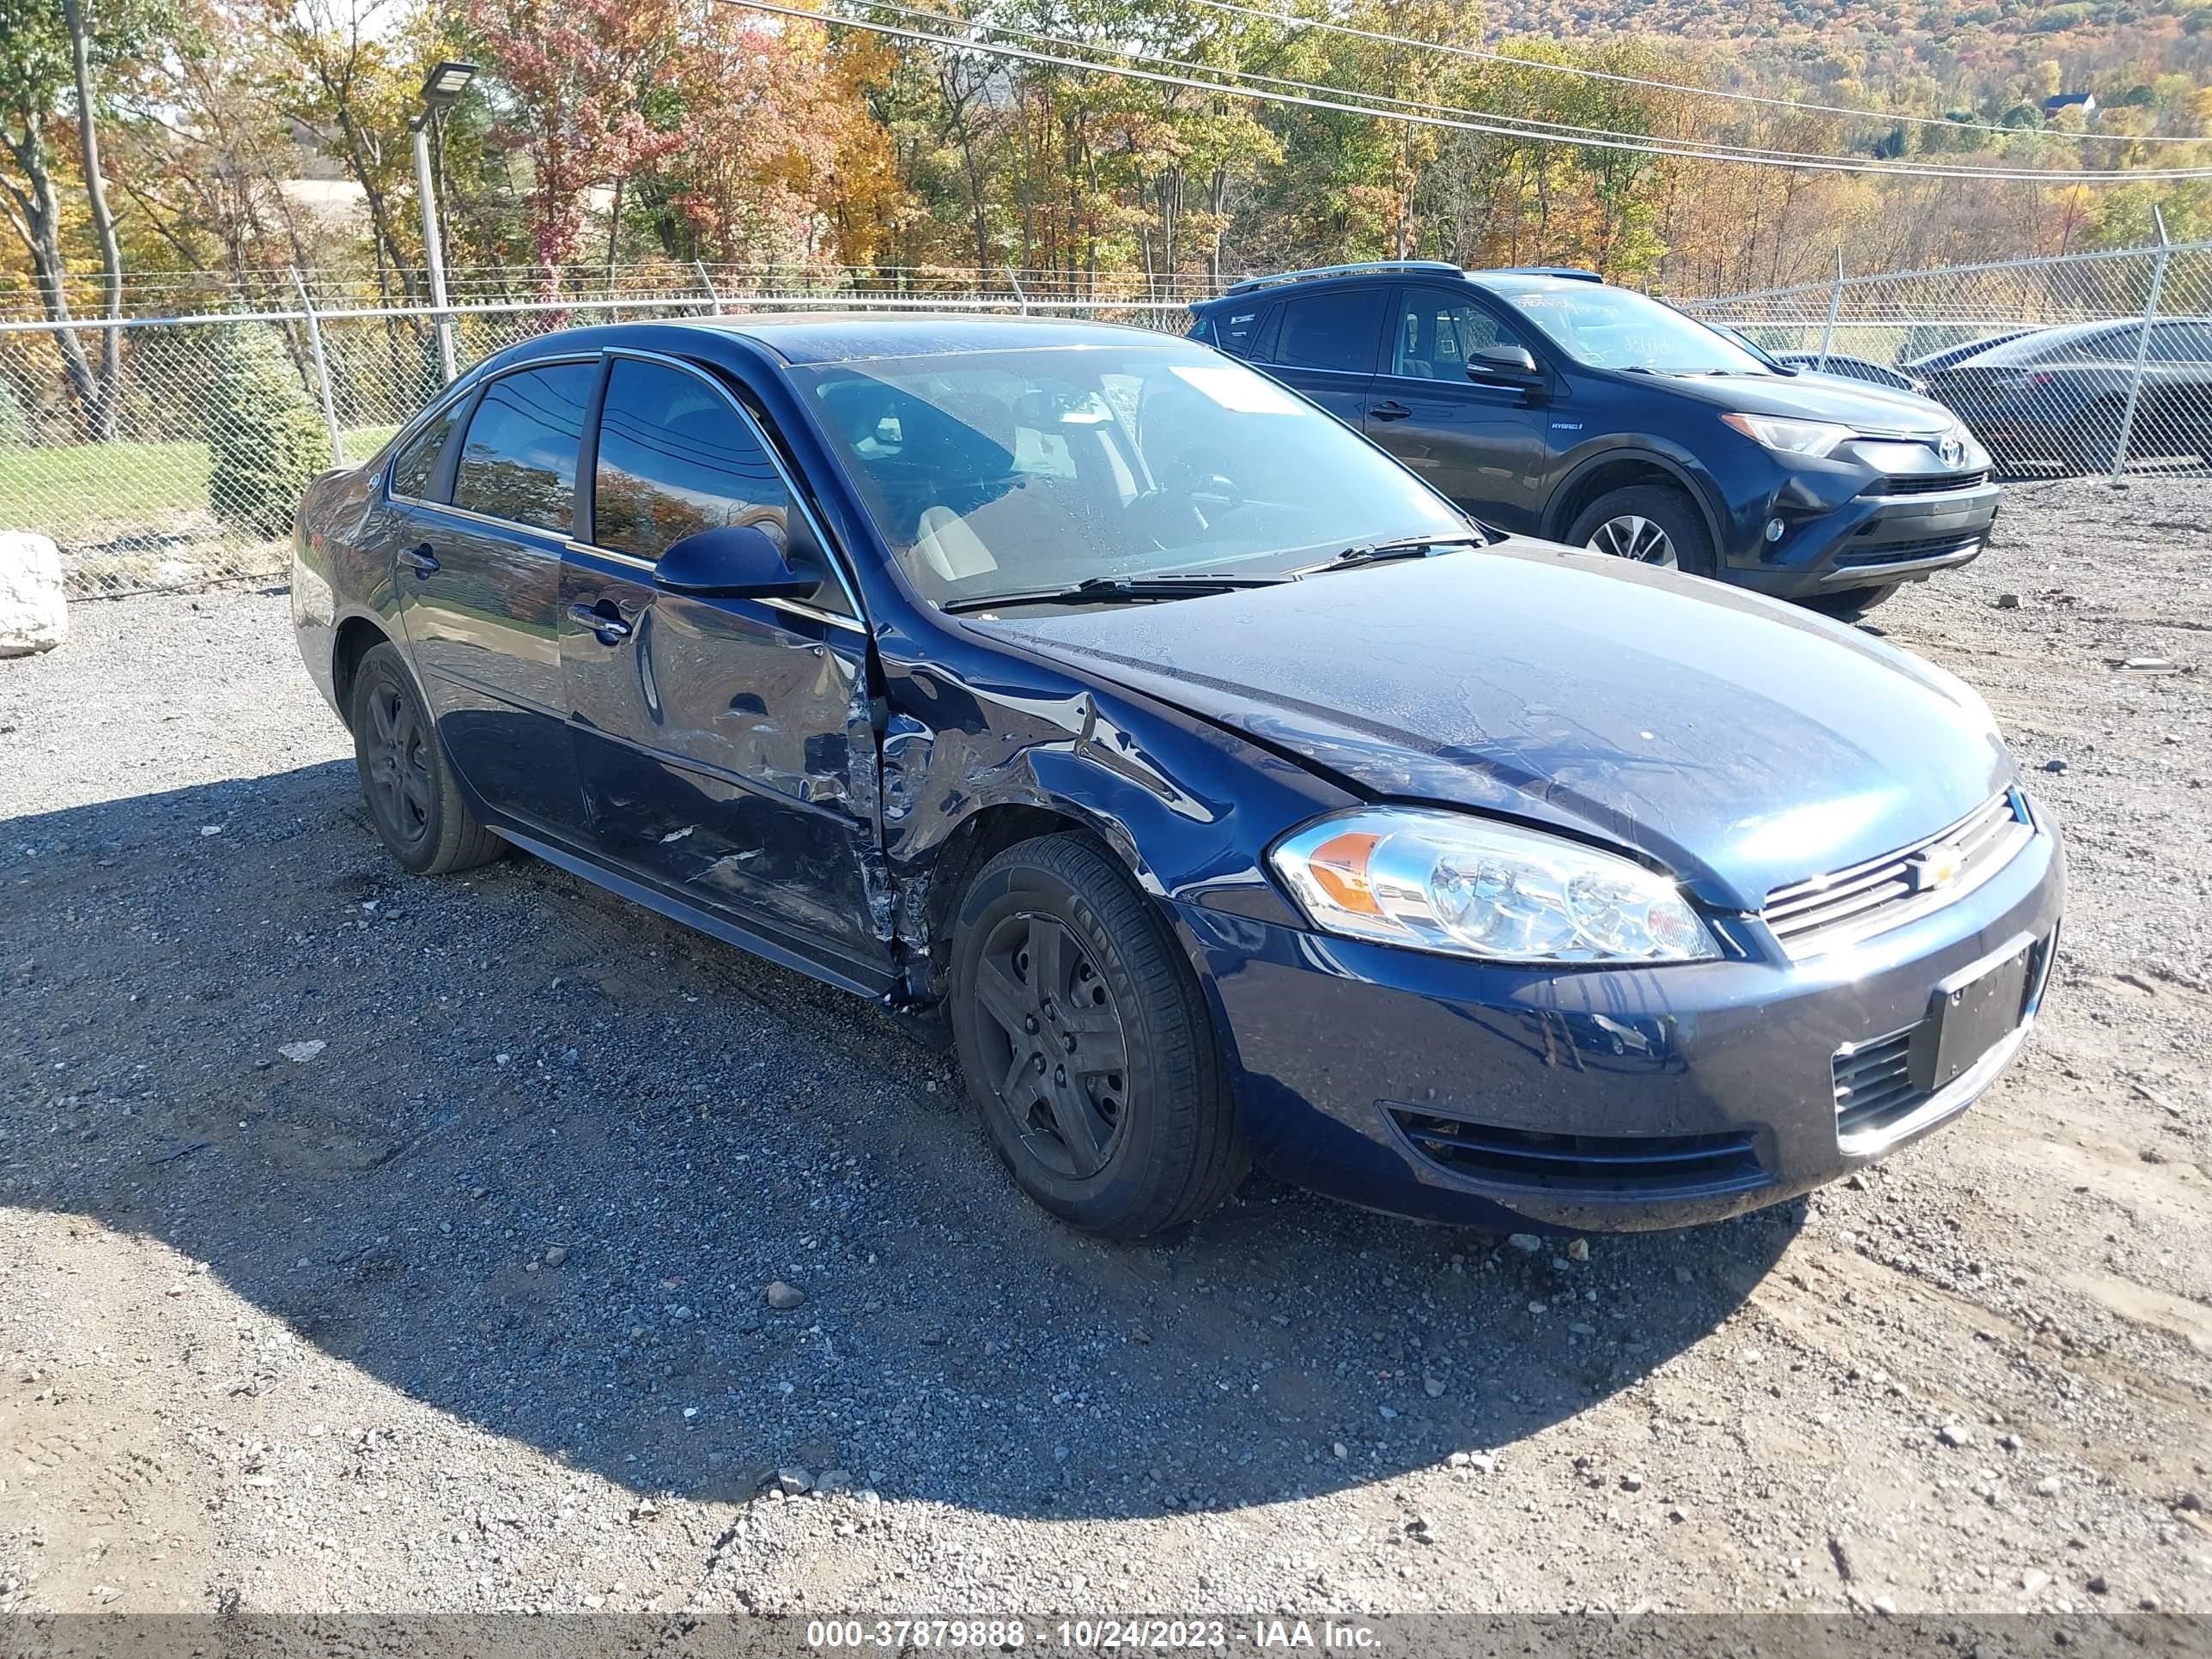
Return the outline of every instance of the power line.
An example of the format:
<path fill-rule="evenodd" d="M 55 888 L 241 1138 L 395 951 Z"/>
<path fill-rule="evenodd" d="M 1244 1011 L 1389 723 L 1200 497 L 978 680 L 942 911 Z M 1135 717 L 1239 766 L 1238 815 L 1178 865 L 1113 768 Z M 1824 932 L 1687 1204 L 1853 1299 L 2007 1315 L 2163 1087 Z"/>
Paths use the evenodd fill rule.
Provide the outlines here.
<path fill-rule="evenodd" d="M 1639 145 L 1653 141 L 1654 135 L 1361 92 L 1351 93 L 1335 86 L 1282 77 L 1058 35 L 1039 30 L 924 9 L 882 0 L 854 0 L 873 9 L 1027 40 L 1109 53 L 1118 58 L 1171 68 L 1187 69 L 1297 91 L 1355 96 L 1366 103 L 1442 116 L 1507 122 L 1529 130 L 1520 136 L 1534 138 L 1587 135 Z M 1854 161 L 1856 158 L 1825 152 L 1796 151 L 1716 141 L 1679 141 L 1697 143 L 1700 149 L 1741 161 Z M 1989 176 L 1990 169 L 1976 168 L 1974 176 Z M 1368 112 L 1385 115 L 1390 112 L 1378 109 Z M 2038 179 L 2050 176 L 2038 171 Z"/>
<path fill-rule="evenodd" d="M 1261 20 L 1292 29 L 1312 29 L 1437 53 L 1554 74 L 1788 110 L 1843 115 L 1866 121 L 1935 127 L 1953 131 L 1977 131 L 2011 137 L 2025 131 L 1990 123 L 1954 121 L 1947 117 L 1930 117 L 1812 102 L 1638 76 L 1584 66 L 1554 64 L 1499 52 L 1419 40 L 1324 20 L 1302 17 L 1226 0 L 1184 0 L 1185 3 Z M 2133 135 L 2085 132 L 2064 135 L 2070 139 L 2106 143 L 2197 143 L 2203 139 L 2169 135 Z"/>
<path fill-rule="evenodd" d="M 958 38 L 763 0 L 718 0 L 721 3 L 799 21 L 835 25 L 963 52 L 1228 95 L 1260 102 L 1376 118 L 1436 129 L 1681 159 L 1782 167 L 1785 169 L 1925 179 L 1981 179 L 2041 185 L 2136 183 L 2212 178 L 2212 168 L 2168 168 L 2127 170 L 2055 170 L 1929 166 L 1831 157 L 1787 157 L 1680 141 L 1654 141 L 1647 138 L 1575 137 L 1501 125 L 1496 117 L 1467 120 L 1340 100 L 1362 94 L 1340 91 L 1340 99 L 1326 99 L 1065 57 L 1007 45 Z"/>

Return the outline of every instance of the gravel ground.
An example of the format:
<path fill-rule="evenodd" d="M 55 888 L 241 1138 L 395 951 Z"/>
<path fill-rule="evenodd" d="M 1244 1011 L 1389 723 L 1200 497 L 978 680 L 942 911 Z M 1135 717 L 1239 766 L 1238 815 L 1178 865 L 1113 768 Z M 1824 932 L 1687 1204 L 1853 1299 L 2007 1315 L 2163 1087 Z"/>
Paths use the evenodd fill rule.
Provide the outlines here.
<path fill-rule="evenodd" d="M 2067 830 L 2075 897 L 2048 1016 L 2023 1061 L 1958 1125 L 1812 1200 L 1704 1231 L 1540 1248 L 1355 1212 L 1256 1180 L 1230 1209 L 1166 1244 L 1115 1248 L 1075 1237 L 1018 1199 L 966 1110 L 949 1060 L 911 1042 L 869 1006 L 757 963 L 520 857 L 462 879 L 411 881 L 383 856 L 357 805 L 347 742 L 301 671 L 278 592 L 81 605 L 66 648 L 0 671 L 0 1610 L 1383 1610 L 2212 1608 L 2212 492 L 2199 483 L 2023 487 L 1978 566 L 1905 593 L 1870 621 L 1983 690 Z"/>

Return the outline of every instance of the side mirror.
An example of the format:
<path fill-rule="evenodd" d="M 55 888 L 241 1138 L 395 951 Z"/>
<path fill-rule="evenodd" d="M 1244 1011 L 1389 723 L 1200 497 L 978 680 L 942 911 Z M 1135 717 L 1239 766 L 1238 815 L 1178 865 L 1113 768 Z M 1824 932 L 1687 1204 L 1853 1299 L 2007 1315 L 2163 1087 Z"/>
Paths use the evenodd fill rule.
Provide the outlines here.
<path fill-rule="evenodd" d="M 806 599 L 817 592 L 820 578 L 794 572 L 771 536 L 757 526 L 735 526 L 710 528 L 681 539 L 665 550 L 656 563 L 654 586 L 672 592 L 706 598 Z"/>
<path fill-rule="evenodd" d="M 1467 372 L 1470 379 L 1482 379 L 1498 376 L 1533 379 L 1538 375 L 1538 367 L 1532 355 L 1525 347 L 1499 343 L 1479 348 L 1468 361 Z"/>

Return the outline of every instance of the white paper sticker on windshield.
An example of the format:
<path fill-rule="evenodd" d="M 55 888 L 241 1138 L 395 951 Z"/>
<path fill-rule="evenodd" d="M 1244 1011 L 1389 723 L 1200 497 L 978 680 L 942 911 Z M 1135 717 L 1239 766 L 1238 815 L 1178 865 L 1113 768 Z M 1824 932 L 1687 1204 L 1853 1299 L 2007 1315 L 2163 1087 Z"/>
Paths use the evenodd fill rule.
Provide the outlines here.
<path fill-rule="evenodd" d="M 1269 380 L 1255 372 L 1224 365 L 1173 365 L 1171 373 L 1223 407 L 1234 412 L 1281 415 L 1300 413 L 1303 406 Z"/>

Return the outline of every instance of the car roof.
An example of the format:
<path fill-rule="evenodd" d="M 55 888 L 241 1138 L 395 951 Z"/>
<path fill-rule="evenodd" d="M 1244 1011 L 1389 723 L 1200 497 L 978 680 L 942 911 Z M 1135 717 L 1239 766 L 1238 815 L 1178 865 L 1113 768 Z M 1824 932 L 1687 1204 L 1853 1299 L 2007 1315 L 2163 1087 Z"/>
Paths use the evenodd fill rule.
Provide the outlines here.
<path fill-rule="evenodd" d="M 893 312 L 855 310 L 682 319 L 636 325 L 641 327 L 673 327 L 743 336 L 790 364 L 800 365 L 969 352 L 1048 348 L 1154 346 L 1193 350 L 1180 337 L 1131 326 L 1073 319 L 916 309 Z"/>
<path fill-rule="evenodd" d="M 1248 279 L 1219 295 L 1190 303 L 1192 313 L 1204 313 L 1227 307 L 1259 307 L 1295 294 L 1328 290 L 1339 286 L 1387 285 L 1391 283 L 1464 283 L 1502 293 L 1550 292 L 1608 286 L 1598 274 L 1576 267 L 1559 266 L 1465 269 L 1435 261 L 1380 261 L 1281 273 L 1274 276 Z"/>
<path fill-rule="evenodd" d="M 2140 318 L 2101 319 L 2039 328 L 1996 343 L 1963 361 L 1968 363 L 2001 366 L 2027 361 L 2078 341 L 2111 338 L 2122 341 L 2130 349 L 2143 325 Z M 2154 319 L 2154 329 L 2181 325 L 2205 326 L 2211 319 L 2201 316 L 2180 315 Z"/>
<path fill-rule="evenodd" d="M 1462 269 L 1436 262 L 1389 262 L 1287 273 L 1274 280 L 1254 279 L 1216 297 L 1192 302 L 1188 309 L 1196 316 L 1230 307 L 1257 308 L 1293 295 L 1328 291 L 1341 286 L 1384 286 L 1394 283 L 1465 283 L 1501 294 L 1576 291 L 1609 285 L 1594 273 L 1571 267 Z"/>

